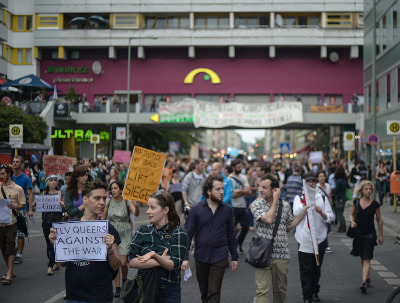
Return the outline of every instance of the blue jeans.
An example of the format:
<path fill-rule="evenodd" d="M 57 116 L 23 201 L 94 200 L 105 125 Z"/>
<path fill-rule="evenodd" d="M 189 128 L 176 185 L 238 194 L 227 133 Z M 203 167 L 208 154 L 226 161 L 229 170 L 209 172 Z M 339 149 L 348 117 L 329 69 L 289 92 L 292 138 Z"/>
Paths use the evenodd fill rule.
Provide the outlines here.
<path fill-rule="evenodd" d="M 251 203 L 256 199 L 253 197 L 245 197 L 246 205 L 248 214 L 249 222 L 249 226 L 252 227 L 254 226 L 254 219 L 253 215 L 251 211 L 248 207 L 249 207 L 250 203 Z"/>
<path fill-rule="evenodd" d="M 385 197 L 386 191 L 386 180 L 382 181 L 377 180 L 376 182 L 377 190 L 379 195 L 379 199 L 380 205 L 383 205 L 384 195 Z"/>
<path fill-rule="evenodd" d="M 165 281 L 161 281 L 160 285 L 159 290 L 161 301 L 163 303 L 181 303 L 181 288 L 180 284 L 174 283 L 170 283 Z"/>

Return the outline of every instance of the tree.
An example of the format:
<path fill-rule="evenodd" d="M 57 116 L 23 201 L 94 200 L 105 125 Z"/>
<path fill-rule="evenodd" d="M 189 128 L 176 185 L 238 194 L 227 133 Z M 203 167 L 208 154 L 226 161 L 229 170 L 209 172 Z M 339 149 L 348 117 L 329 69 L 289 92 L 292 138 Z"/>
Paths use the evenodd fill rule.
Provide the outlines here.
<path fill-rule="evenodd" d="M 9 124 L 23 124 L 23 143 L 38 143 L 42 144 L 47 135 L 47 125 L 41 117 L 37 116 L 33 116 L 24 114 L 18 107 L 14 106 L 9 107 L 3 103 L 0 103 L 0 142 L 9 142 Z"/>
<path fill-rule="evenodd" d="M 67 93 L 68 101 L 69 99 L 72 103 L 76 103 L 75 102 L 77 98 L 76 92 L 75 91 L 73 87 L 74 86 L 70 86 L 70 87 Z"/>
<path fill-rule="evenodd" d="M 329 156 L 330 144 L 330 130 L 329 126 L 325 125 L 317 129 L 317 132 L 314 141 L 313 145 L 314 149 L 318 151 L 322 151 L 325 156 Z"/>

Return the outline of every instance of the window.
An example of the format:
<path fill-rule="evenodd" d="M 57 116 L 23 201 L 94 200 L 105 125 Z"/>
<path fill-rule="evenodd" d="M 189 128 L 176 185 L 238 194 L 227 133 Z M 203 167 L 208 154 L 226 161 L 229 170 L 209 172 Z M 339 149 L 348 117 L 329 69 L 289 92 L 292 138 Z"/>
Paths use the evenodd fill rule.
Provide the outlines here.
<path fill-rule="evenodd" d="M 353 14 L 349 13 L 327 13 L 326 18 L 326 27 L 353 27 Z"/>
<path fill-rule="evenodd" d="M 188 16 L 146 16 L 145 19 L 145 28 L 157 29 L 178 28 L 189 28 L 189 20 Z"/>
<path fill-rule="evenodd" d="M 5 24 L 10 30 L 19 32 L 28 31 L 32 31 L 32 16 L 28 15 L 14 15 L 10 13 L 6 10 L 4 14 L 3 12 L 3 18 L 5 15 L 6 21 L 5 19 Z"/>
<path fill-rule="evenodd" d="M 247 15 L 237 14 L 235 20 L 235 27 L 240 28 L 265 28 L 269 27 L 269 16 L 267 15 L 255 15 L 251 14 Z"/>
<path fill-rule="evenodd" d="M 79 50 L 72 50 L 71 53 L 71 59 L 74 60 L 78 60 L 79 58 Z"/>
<path fill-rule="evenodd" d="M 12 64 L 19 65 L 28 64 L 32 64 L 32 49 L 28 48 L 13 48 L 9 46 L 4 44 L 2 47 L 3 54 L 4 56 L 4 60 L 5 60 Z"/>
<path fill-rule="evenodd" d="M 58 59 L 58 50 L 52 50 L 51 53 L 51 59 Z"/>
<path fill-rule="evenodd" d="M 45 29 L 54 28 L 60 28 L 59 23 L 59 18 L 61 18 L 57 15 L 37 15 L 37 27 L 38 29 L 42 29 L 47 28 Z"/>
<path fill-rule="evenodd" d="M 138 28 L 139 26 L 139 15 L 137 14 L 114 14 L 113 17 L 113 28 Z"/>
<path fill-rule="evenodd" d="M 320 15 L 318 14 L 313 13 L 311 14 L 299 15 L 291 13 L 281 13 L 283 14 L 278 13 L 275 17 L 275 23 L 276 27 L 293 28 L 302 28 L 319 27 L 320 21 Z"/>
<path fill-rule="evenodd" d="M 23 59 L 23 49 L 17 49 L 17 64 L 22 64 L 24 60 Z"/>
<path fill-rule="evenodd" d="M 198 29 L 228 29 L 229 27 L 229 16 L 227 15 L 199 15 L 195 16 L 195 28 Z"/>
<path fill-rule="evenodd" d="M 32 50 L 30 49 L 25 49 L 25 63 L 27 64 L 31 64 L 32 62 Z"/>

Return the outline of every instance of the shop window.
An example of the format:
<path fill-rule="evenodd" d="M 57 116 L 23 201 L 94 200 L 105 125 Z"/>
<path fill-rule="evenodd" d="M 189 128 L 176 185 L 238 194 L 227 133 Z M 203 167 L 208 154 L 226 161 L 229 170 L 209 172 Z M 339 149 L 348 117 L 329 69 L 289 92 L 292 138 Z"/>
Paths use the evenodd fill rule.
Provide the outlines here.
<path fill-rule="evenodd" d="M 349 13 L 327 13 L 326 18 L 326 27 L 353 27 L 353 14 Z"/>
<path fill-rule="evenodd" d="M 139 15 L 137 14 L 114 14 L 113 17 L 113 28 L 139 28 Z"/>
<path fill-rule="evenodd" d="M 269 16 L 267 15 L 253 15 L 251 14 L 247 15 L 237 14 L 235 20 L 235 27 L 240 28 L 265 28 L 269 27 Z"/>
<path fill-rule="evenodd" d="M 195 16 L 195 28 L 198 29 L 225 29 L 229 28 L 229 16 L 227 15 L 199 15 Z"/>

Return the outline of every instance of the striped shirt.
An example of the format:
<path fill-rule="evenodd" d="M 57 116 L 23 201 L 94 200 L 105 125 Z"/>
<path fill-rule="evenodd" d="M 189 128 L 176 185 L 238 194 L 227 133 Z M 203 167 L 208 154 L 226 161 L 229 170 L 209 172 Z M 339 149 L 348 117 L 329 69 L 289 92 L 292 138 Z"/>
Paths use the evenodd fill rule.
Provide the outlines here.
<path fill-rule="evenodd" d="M 168 282 L 180 284 L 181 279 L 180 268 L 186 253 L 188 240 L 186 232 L 182 227 L 174 227 L 172 233 L 169 231 L 164 231 L 168 228 L 169 224 L 166 225 L 158 229 L 152 224 L 148 224 L 140 226 L 133 237 L 130 247 L 128 258 L 128 260 L 134 259 L 138 255 L 142 256 L 151 251 L 153 251 L 159 255 L 162 255 L 167 248 L 168 250 L 168 254 L 173 262 L 174 266 L 173 270 L 169 271 L 161 267 L 160 270 L 161 279 Z"/>
<path fill-rule="evenodd" d="M 302 194 L 303 185 L 301 176 L 299 175 L 293 175 L 289 176 L 286 183 L 287 193 L 287 199 L 289 202 L 293 202 L 295 197 Z"/>

